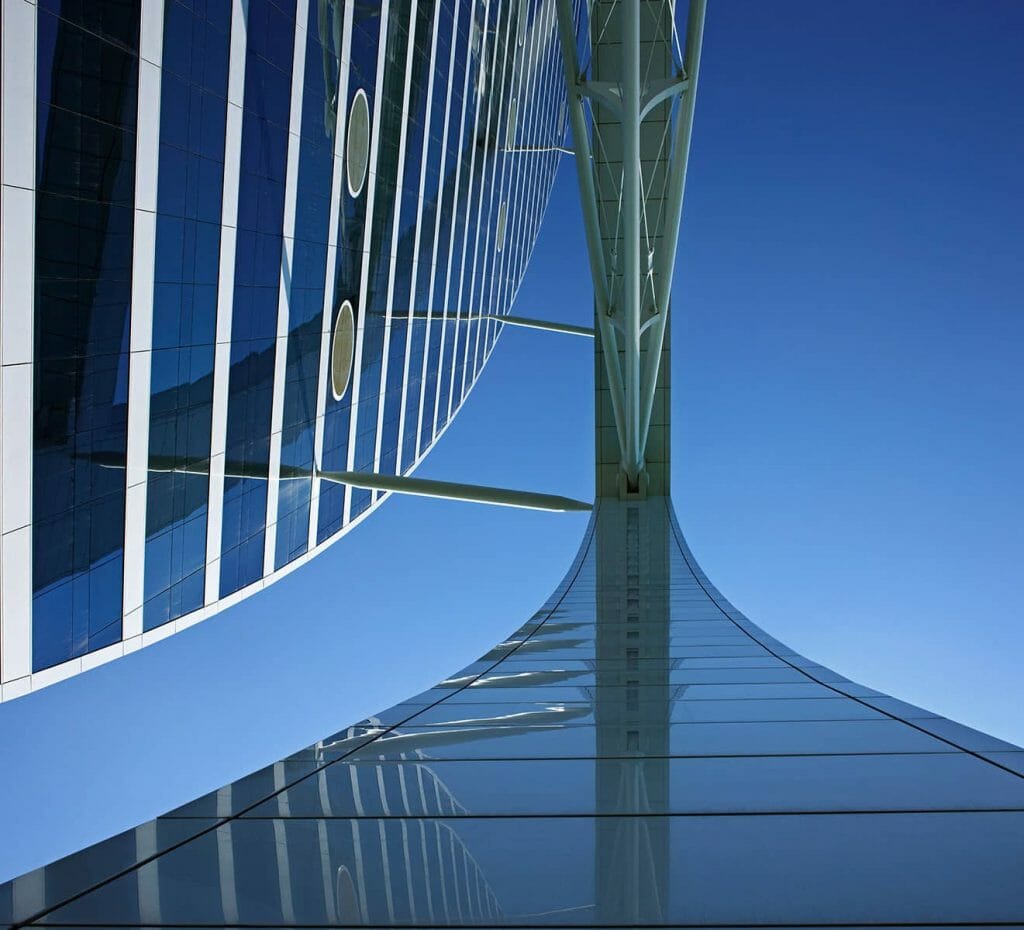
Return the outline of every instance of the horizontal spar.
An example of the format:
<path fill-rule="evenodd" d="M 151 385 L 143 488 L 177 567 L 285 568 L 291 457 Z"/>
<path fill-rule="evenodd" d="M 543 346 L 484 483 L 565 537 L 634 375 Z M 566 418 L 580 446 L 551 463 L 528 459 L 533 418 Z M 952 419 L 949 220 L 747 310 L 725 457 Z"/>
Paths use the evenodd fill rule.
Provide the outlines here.
<path fill-rule="evenodd" d="M 520 316 L 486 313 L 475 317 L 463 317 L 461 322 L 468 322 L 471 318 L 484 319 L 503 323 L 508 325 L 593 338 L 595 333 L 594 328 L 583 326 Z M 436 312 L 432 316 L 422 312 L 415 312 L 410 315 L 395 314 L 394 318 L 401 320 L 411 319 L 415 321 L 426 321 L 430 319 L 440 322 L 442 315 Z M 384 316 L 383 312 L 376 315 Z"/>
<path fill-rule="evenodd" d="M 508 316 L 497 314 L 484 314 L 485 319 L 501 322 L 509 325 L 594 338 L 594 328 L 516 316 Z"/>
<path fill-rule="evenodd" d="M 592 504 L 563 496 L 402 476 L 360 472 L 336 471 L 317 471 L 320 479 L 362 488 L 428 497 L 555 512 L 588 512 L 592 510 Z"/>
<path fill-rule="evenodd" d="M 280 480 L 310 480 L 315 475 L 324 480 L 366 489 L 551 512 L 590 512 L 593 504 L 562 496 L 525 491 L 376 473 L 316 470 L 306 467 L 281 464 L 278 476 Z M 174 473 L 209 476 L 211 462 L 207 459 L 191 462 L 175 457 L 151 456 L 148 471 L 152 473 Z M 226 461 L 224 477 L 268 480 L 267 463 L 249 463 Z M 118 453 L 92 453 L 77 456 L 94 462 L 102 468 L 125 469 L 125 455 Z"/>

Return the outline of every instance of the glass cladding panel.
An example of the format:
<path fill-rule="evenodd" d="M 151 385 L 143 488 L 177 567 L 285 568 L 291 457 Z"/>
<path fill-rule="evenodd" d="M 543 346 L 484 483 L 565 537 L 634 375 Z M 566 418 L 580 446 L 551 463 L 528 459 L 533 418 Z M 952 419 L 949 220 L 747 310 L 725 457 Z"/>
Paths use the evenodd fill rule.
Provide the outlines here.
<path fill-rule="evenodd" d="M 807 720 L 882 719 L 883 715 L 857 702 L 837 697 L 828 699 L 792 699 L 749 701 L 673 701 L 668 710 L 670 721 L 679 723 L 696 722 L 748 722 L 762 720 L 792 721 Z M 594 703 L 576 696 L 576 700 L 546 703 L 529 700 L 499 703 L 446 701 L 419 714 L 410 722 L 416 726 L 433 725 L 448 725 L 481 717 L 491 718 L 507 714 L 516 719 L 544 711 L 564 712 L 566 725 L 593 724 Z M 491 695 L 473 692 L 474 697 L 483 698 Z"/>
<path fill-rule="evenodd" d="M 127 406 L 137 102 L 139 5 L 111 0 L 86 3 L 46 3 L 38 12 L 37 83 L 37 184 L 35 226 L 35 279 L 33 423 L 33 619 L 32 668 L 37 671 L 121 640 Z"/>
<path fill-rule="evenodd" d="M 389 6 L 386 37 L 386 61 L 377 137 L 377 156 L 373 211 L 369 241 L 367 289 L 361 322 L 363 337 L 354 465 L 356 471 L 373 471 L 377 438 L 377 425 L 389 288 L 392 232 L 401 203 L 398 198 L 400 139 L 404 115 L 405 66 L 409 38 L 410 0 L 397 0 Z M 356 516 L 370 505 L 371 493 L 362 489 L 352 489 L 352 517 Z"/>
<path fill-rule="evenodd" d="M 552 710 L 530 714 L 529 724 L 518 724 L 516 716 L 497 714 L 490 718 L 444 727 L 402 726 L 356 752 L 354 758 L 394 758 L 420 750 L 436 759 L 582 757 L 599 758 L 635 755 L 728 756 L 809 754 L 820 755 L 867 753 L 939 753 L 956 751 L 950 745 L 893 720 L 788 721 L 668 723 L 666 707 L 650 699 L 630 713 L 619 712 L 626 707 L 625 695 L 616 695 L 614 709 L 596 706 L 597 726 L 566 726 L 562 720 L 573 715 L 571 710 Z"/>
<path fill-rule="evenodd" d="M 408 76 L 409 94 L 405 120 L 405 147 L 400 196 L 395 205 L 398 223 L 391 301 L 392 313 L 390 328 L 387 333 L 388 352 L 381 445 L 380 471 L 385 474 L 400 471 L 398 459 L 399 426 L 405 385 L 419 396 L 419 370 L 413 381 L 412 358 L 407 359 L 406 345 L 414 337 L 409 328 L 423 328 L 424 322 L 413 315 L 425 313 L 425 308 L 417 308 L 413 300 L 413 279 L 419 267 L 415 260 L 420 178 L 425 146 L 425 127 L 428 82 L 431 72 L 431 45 L 436 1 L 422 0 L 416 6 L 412 59 Z"/>
<path fill-rule="evenodd" d="M 179 844 L 214 826 L 217 820 L 211 818 L 174 821 L 160 818 L 119 834 L 32 872 L 12 883 L 0 886 L 0 919 L 7 924 L 28 920 L 45 907 L 50 907 L 85 891 L 134 866 L 142 860 Z M 26 894 L 20 893 L 19 884 L 31 890 Z"/>
<path fill-rule="evenodd" d="M 142 831 L 172 820 L 190 841 L 45 915 L 41 924 L 254 925 L 605 925 L 731 926 L 972 925 L 1024 922 L 1024 892 L 1018 877 L 1024 849 L 1024 779 L 1016 773 L 1018 752 L 964 752 L 956 741 L 988 746 L 986 737 L 892 699 L 854 698 L 816 682 L 780 656 L 793 655 L 736 612 L 697 572 L 663 499 L 602 502 L 567 578 L 537 613 L 488 654 L 431 689 L 178 809 Z M 734 654 L 716 642 L 755 642 L 771 642 L 778 656 L 756 645 Z M 569 649 L 571 658 L 551 662 L 548 650 Z M 231 820 L 202 836 L 215 816 Z"/>
<path fill-rule="evenodd" d="M 345 925 L 522 925 L 522 914 L 557 914 L 560 924 L 582 926 L 651 923 L 734 925 L 802 925 L 824 923 L 929 923 L 939 914 L 953 922 L 1011 922 L 1022 915 L 1018 865 L 1024 852 L 1024 813 L 968 813 L 649 817 L 489 818 L 241 819 L 203 835 L 148 864 L 47 915 L 42 923 L 136 923 L 148 903 L 145 889 L 158 889 L 161 924 Z M 382 781 L 368 772 L 356 788 L 379 792 Z M 638 846 L 649 852 L 642 860 L 630 853 Z M 453 802 L 437 787 L 441 807 Z M 435 907 L 426 907 L 428 888 Z"/>
<path fill-rule="evenodd" d="M 435 304 L 444 308 L 445 315 L 438 367 L 438 403 L 435 430 L 440 431 L 448 422 L 453 372 L 454 353 L 459 330 L 462 325 L 459 303 L 464 235 L 470 185 L 470 166 L 474 145 L 473 136 L 477 97 L 476 92 L 480 42 L 477 19 L 482 13 L 477 6 L 461 15 L 457 25 L 455 74 L 461 90 L 458 110 L 453 94 L 452 115 L 447 151 L 450 168 L 446 182 L 444 216 L 449 217 L 447 233 L 441 244 L 447 243 L 444 275 L 438 276 Z"/>
<path fill-rule="evenodd" d="M 975 810 L 1013 808 L 1024 810 L 1024 780 L 991 766 L 981 766 L 961 753 L 939 755 L 773 756 L 653 759 L 632 758 L 601 761 L 599 778 L 642 784 L 666 783 L 668 791 L 650 791 L 650 814 L 738 812 Z M 453 813 L 459 816 L 621 814 L 635 813 L 626 797 L 599 798 L 593 759 L 552 759 L 452 761 L 410 758 L 380 766 L 376 761 L 339 763 L 301 780 L 283 794 L 252 808 L 245 817 L 279 816 L 283 806 L 291 817 L 385 816 L 388 812 L 431 817 L 439 812 L 434 784 L 457 801 Z M 384 791 L 357 791 L 359 783 L 380 773 L 386 784 Z M 390 790 L 396 783 L 406 791 Z"/>
<path fill-rule="evenodd" d="M 331 327 L 333 333 L 341 306 L 347 299 L 355 309 L 360 305 L 360 280 L 363 264 L 366 221 L 367 193 L 366 184 L 356 197 L 345 184 L 340 196 L 337 238 L 337 254 L 333 292 Z M 358 93 L 367 95 L 369 111 L 373 113 L 381 22 L 379 13 L 372 4 L 359 4 L 353 8 L 347 95 L 345 113 L 349 114 Z M 347 471 L 352 394 L 351 384 L 339 400 L 327 391 L 321 468 L 325 470 Z M 342 529 L 345 507 L 345 487 L 331 482 L 320 481 L 317 539 L 321 543 Z"/>
<path fill-rule="evenodd" d="M 224 158 L 230 14 L 222 9 L 197 10 L 177 0 L 171 0 L 164 6 L 164 40 L 162 57 L 160 141 L 154 289 L 144 595 L 143 629 L 151 629 L 200 607 L 204 600 L 208 487 Z"/>
<path fill-rule="evenodd" d="M 435 422 L 440 415 L 439 393 L 443 382 L 441 375 L 444 347 L 448 345 L 454 320 L 450 321 L 447 295 L 453 250 L 452 238 L 454 234 L 457 169 L 460 163 L 459 152 L 460 133 L 465 119 L 465 82 L 459 78 L 464 75 L 468 57 L 469 31 L 464 24 L 470 13 L 461 1 L 457 8 L 457 18 L 453 21 L 454 31 L 450 38 L 449 72 L 441 71 L 448 83 L 446 111 L 447 131 L 443 136 L 440 169 L 440 187 L 434 209 L 438 216 L 434 249 L 435 263 L 431 301 L 432 311 L 438 319 L 431 327 L 427 347 L 426 381 L 421 419 L 420 454 L 431 445 L 436 435 Z M 434 60 L 443 68 L 443 58 Z"/>
<path fill-rule="evenodd" d="M 499 11 L 488 6 L 479 14 L 474 37 L 478 42 L 476 88 L 476 115 L 473 130 L 473 147 L 470 162 L 470 181 L 467 226 L 463 245 L 459 310 L 464 322 L 457 331 L 457 346 L 454 362 L 454 379 L 452 399 L 452 415 L 461 403 L 465 392 L 467 359 L 471 350 L 475 330 L 474 317 L 477 313 L 476 301 L 479 284 L 478 250 L 481 246 L 480 233 L 485 181 L 489 177 L 488 166 L 493 160 L 493 150 L 489 136 L 491 112 L 497 105 L 500 83 L 495 77 L 497 62 L 495 56 L 501 44 L 495 18 Z"/>
<path fill-rule="evenodd" d="M 296 204 L 296 221 L 290 268 L 284 268 L 284 280 L 289 284 L 288 301 L 289 323 L 285 383 L 275 565 L 278 569 L 306 551 L 308 543 L 317 396 L 320 371 L 320 347 L 327 265 L 327 248 L 340 75 L 341 8 L 318 2 L 310 5 L 306 36 L 306 52 Z"/>
<path fill-rule="evenodd" d="M 279 291 L 282 274 L 283 226 L 295 24 L 294 14 L 267 0 L 252 0 L 248 8 L 237 236 L 228 398 L 220 583 L 220 596 L 225 596 L 263 577 L 270 436 L 270 420 L 273 391 Z"/>
<path fill-rule="evenodd" d="M 424 386 L 428 332 L 439 328 L 440 319 L 431 299 L 433 278 L 436 266 L 434 251 L 436 246 L 435 229 L 440 220 L 438 211 L 441 192 L 440 171 L 449 86 L 448 71 L 451 61 L 453 11 L 451 2 L 435 3 L 433 31 L 435 46 L 430 63 L 432 84 L 429 88 L 429 99 L 423 99 L 423 134 L 417 146 L 423 156 L 421 217 L 417 231 L 418 245 L 412 256 L 413 276 L 409 299 L 411 327 L 403 437 L 398 471 L 403 472 L 416 460 L 419 451 L 417 441 L 421 420 L 421 399 L 424 407 L 429 403 L 432 417 L 433 396 L 428 396 Z M 420 45 L 429 46 L 431 39 L 417 32 L 417 55 L 421 54 Z"/>

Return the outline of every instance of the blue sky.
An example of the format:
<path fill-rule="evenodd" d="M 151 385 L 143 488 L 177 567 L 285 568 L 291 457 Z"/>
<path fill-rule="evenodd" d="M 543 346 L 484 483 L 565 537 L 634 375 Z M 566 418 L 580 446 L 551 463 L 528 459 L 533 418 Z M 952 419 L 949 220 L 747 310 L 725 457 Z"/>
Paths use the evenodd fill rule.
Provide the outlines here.
<path fill-rule="evenodd" d="M 1024 745 L 1024 611 L 1024 490 L 1024 305 L 1024 112 L 1018 95 L 1024 84 L 1024 6 L 1014 0 L 965 4 L 930 0 L 849 4 L 712 0 L 709 16 L 673 309 L 673 475 L 675 504 L 691 546 L 714 582 L 742 611 L 793 647 L 857 680 Z M 0 881 L 159 813 L 434 683 L 518 626 L 545 598 L 575 554 L 586 518 L 396 498 L 324 555 L 260 595 L 163 644 L 1 708 Z M 592 495 L 592 351 L 584 339 L 508 330 L 463 412 L 421 469 L 424 476 L 544 490 L 584 498 Z M 517 310 L 583 324 L 591 320 L 589 281 L 571 163 L 565 161 Z M 391 638 L 386 655 L 377 646 L 381 629 Z"/>

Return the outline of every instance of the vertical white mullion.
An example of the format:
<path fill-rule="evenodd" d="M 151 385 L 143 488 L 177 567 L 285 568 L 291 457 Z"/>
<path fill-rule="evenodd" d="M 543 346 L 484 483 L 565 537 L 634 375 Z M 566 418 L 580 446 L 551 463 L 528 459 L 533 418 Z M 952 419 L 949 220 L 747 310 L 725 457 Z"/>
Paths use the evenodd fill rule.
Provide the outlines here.
<path fill-rule="evenodd" d="M 475 239 L 474 238 L 469 298 L 467 304 L 467 327 L 463 358 L 464 362 L 459 394 L 459 407 L 465 398 L 470 348 L 474 314 L 474 305 L 477 299 L 477 271 L 480 260 L 481 229 L 485 202 L 493 203 L 493 192 L 494 170 L 491 171 L 491 185 L 486 184 L 487 168 L 486 157 L 481 157 L 480 193 L 477 209 Z M 496 73 L 498 40 L 494 38 L 491 44 L 490 54 L 491 65 L 487 73 L 487 89 L 482 96 L 481 105 L 486 99 L 487 111 L 485 126 L 485 138 L 489 141 L 493 110 L 489 103 L 493 98 L 491 94 Z M 504 75 L 502 70 L 500 89 L 498 97 L 498 117 L 500 123 L 501 107 L 504 93 L 503 82 Z M 489 224 L 484 242 L 486 248 L 490 238 Z M 480 322 L 478 318 L 476 330 L 478 336 Z M 480 290 L 482 295 L 483 289 L 482 283 Z"/>
<path fill-rule="evenodd" d="M 3 479 L 0 500 L 2 539 L 0 543 L 0 676 L 4 699 L 26 692 L 31 671 L 33 394 L 35 234 L 36 88 L 36 6 L 21 0 L 2 0 L 2 84 L 0 102 L 0 162 L 2 166 L 2 193 L 0 197 L 0 232 L 2 321 L 0 325 L 0 446 Z"/>
<path fill-rule="evenodd" d="M 520 136 L 523 143 L 519 146 L 522 150 L 515 186 L 516 207 L 513 222 L 508 237 L 510 244 L 507 269 L 509 278 L 514 281 L 518 273 L 518 257 L 520 252 L 527 200 L 528 177 L 536 155 L 529 151 L 532 141 L 532 133 L 537 117 L 537 109 L 534 105 L 535 81 L 537 69 L 534 65 L 538 54 L 539 28 L 535 17 L 531 26 L 527 42 L 523 48 L 524 58 L 521 75 L 520 109 L 526 116 Z M 506 291 L 504 302 L 506 311 L 510 308 L 511 299 Z"/>
<path fill-rule="evenodd" d="M 517 125 L 513 140 L 513 153 L 506 167 L 506 223 L 504 245 L 495 274 L 498 282 L 491 312 L 497 313 L 508 311 L 509 279 L 512 275 L 518 247 L 519 217 L 523 195 L 523 178 L 529 158 L 524 152 L 533 110 L 527 71 L 530 49 L 524 45 L 521 51 L 517 51 L 516 75 L 517 83 Z M 493 334 L 490 349 L 500 333 L 500 323 L 493 321 Z M 531 30 L 530 40 L 532 45 L 533 34 Z"/>
<path fill-rule="evenodd" d="M 516 66 L 515 87 L 517 103 L 517 129 L 513 142 L 513 151 L 509 156 L 506 170 L 508 175 L 505 243 L 498 266 L 498 297 L 495 303 L 495 312 L 508 309 L 505 302 L 508 291 L 506 279 L 511 273 L 516 249 L 519 226 L 518 217 L 523 194 L 522 187 L 523 168 L 526 156 L 521 150 L 525 148 L 518 140 L 527 138 L 527 129 L 533 114 L 530 100 L 527 68 L 531 52 L 528 45 L 519 46 L 517 41 L 515 50 Z M 533 35 L 531 30 L 530 41 L 532 45 Z"/>
<path fill-rule="evenodd" d="M 531 258 L 539 235 L 539 228 L 547 200 L 545 192 L 546 165 L 553 158 L 557 158 L 557 153 L 544 151 L 541 156 L 542 164 L 538 166 L 537 176 L 535 181 L 528 246 L 526 250 L 523 266 L 524 275 Z M 554 122 L 554 112 L 557 95 L 553 92 L 559 63 L 557 47 L 549 44 L 547 68 L 552 77 L 543 85 L 549 88 L 542 109 L 542 117 L 538 130 L 540 136 L 537 147 L 544 149 L 553 144 L 554 140 L 548 137 Z M 553 7 L 551 11 L 553 30 L 555 13 Z"/>
<path fill-rule="evenodd" d="M 267 505 L 265 523 L 264 576 L 274 571 L 275 563 L 284 401 L 286 388 L 287 358 L 294 248 L 298 170 L 301 145 L 302 117 L 309 0 L 297 0 L 291 87 L 291 97 L 282 238 L 282 247 L 271 416 L 268 467 Z"/>
<path fill-rule="evenodd" d="M 137 133 L 129 364 L 128 375 L 128 422 L 127 427 L 122 640 L 138 636 L 143 632 L 144 566 L 146 535 L 153 313 L 158 175 L 160 139 L 161 74 L 164 15 L 164 0 L 153 0 L 141 7 L 138 113 L 146 116 L 138 120 Z"/>
<path fill-rule="evenodd" d="M 445 337 L 450 315 L 450 297 L 454 244 L 457 225 L 458 202 L 462 163 L 462 152 L 469 92 L 469 63 L 470 47 L 472 39 L 473 9 L 470 4 L 470 32 L 467 42 L 467 54 L 465 72 L 463 79 L 463 96 L 460 120 L 459 139 L 455 156 L 456 167 L 448 248 L 448 259 L 446 268 L 442 331 L 442 339 L 439 352 L 437 386 L 434 409 L 434 419 L 431 434 L 431 441 L 436 439 L 445 351 Z M 458 307 L 452 324 L 456 327 L 456 337 L 453 346 L 453 358 L 457 347 Z M 458 23 L 456 22 L 452 43 L 458 41 Z"/>
<path fill-rule="evenodd" d="M 540 152 L 533 188 L 533 196 L 527 248 L 523 268 L 524 275 L 539 232 L 539 223 L 544 201 L 544 188 L 552 153 L 546 150 L 552 143 L 549 133 L 552 122 L 555 95 L 553 90 L 557 76 L 556 71 L 559 62 L 556 46 L 549 44 L 544 67 L 549 79 L 541 83 L 547 90 L 543 97 L 540 109 L 540 117 L 537 129 L 538 137 L 536 144 Z M 550 30 L 556 30 L 555 12 L 552 7 Z"/>
<path fill-rule="evenodd" d="M 492 253 L 491 232 L 495 219 L 494 214 L 495 192 L 497 187 L 499 210 L 504 188 L 506 157 L 501 158 L 502 168 L 500 180 L 498 173 L 498 153 L 504 149 L 507 141 L 508 115 L 505 100 L 506 77 L 511 49 L 516 43 L 506 41 L 501 65 L 500 92 L 497 111 L 497 126 L 494 164 L 491 171 L 491 180 L 488 186 L 488 215 L 483 256 L 484 271 L 482 276 L 480 300 L 474 355 L 473 373 L 470 383 L 474 383 L 478 374 L 477 357 L 482 331 L 489 332 L 490 321 L 482 319 L 485 313 L 490 314 L 494 289 L 493 274 L 498 253 L 495 247 Z M 511 25 L 511 5 L 509 5 L 507 26 Z"/>
<path fill-rule="evenodd" d="M 390 251 L 383 338 L 373 471 L 379 473 L 383 438 L 383 427 L 385 412 L 392 323 L 397 253 L 401 219 L 409 113 L 409 102 L 417 20 L 417 1 L 412 0 L 410 8 L 402 106 L 402 113 L 396 174 L 396 187 Z M 401 453 L 399 449 L 396 461 L 400 461 Z M 411 332 L 411 319 L 408 328 Z"/>
<path fill-rule="evenodd" d="M 347 470 L 352 471 L 354 467 L 358 429 L 363 351 L 372 234 L 378 169 L 377 164 L 384 78 L 386 67 L 386 55 L 388 40 L 389 0 L 381 0 L 377 63 L 370 140 L 369 156 L 367 165 L 368 175 L 365 185 L 366 207 L 361 262 L 356 333 L 351 383 L 349 389 L 352 393 L 347 456 Z M 342 524 L 349 522 L 351 514 L 351 488 L 346 486 Z"/>
<path fill-rule="evenodd" d="M 513 300 L 527 268 L 537 236 L 537 223 L 542 196 L 543 180 L 548 153 L 542 151 L 548 141 L 546 137 L 547 113 L 551 106 L 552 92 L 542 93 L 541 98 L 536 108 L 537 118 L 533 127 L 533 139 L 532 146 L 537 152 L 531 168 L 527 197 L 527 204 L 522 233 L 523 239 L 520 251 L 519 272 L 516 277 L 516 286 L 513 296 Z M 538 88 L 553 87 L 555 60 L 549 44 L 545 57 L 539 69 L 540 74 L 551 72 L 550 78 L 538 82 Z M 553 6 L 550 15 L 555 15 Z M 550 28 L 554 28 L 553 20 Z M 545 29 L 543 34 L 548 34 Z"/>
<path fill-rule="evenodd" d="M 320 359 L 314 432 L 314 468 L 308 532 L 308 550 L 316 546 L 321 480 L 316 472 L 322 460 L 327 400 L 327 386 L 329 377 L 335 277 L 338 257 L 337 233 L 342 199 L 345 195 L 344 164 L 345 139 L 348 112 L 345 105 L 348 95 L 353 4 L 345 4 L 342 46 L 340 52 L 336 123 L 334 143 L 332 185 L 321 333 Z"/>
<path fill-rule="evenodd" d="M 530 178 L 527 188 L 526 212 L 524 212 L 523 239 L 514 294 L 518 292 L 518 288 L 526 269 L 535 239 L 535 221 L 544 153 L 539 151 L 544 145 L 544 102 L 543 88 L 553 86 L 553 78 L 542 80 L 547 72 L 553 69 L 552 42 L 555 12 L 553 3 L 548 10 L 541 9 L 540 14 L 549 13 L 551 22 L 538 30 L 539 42 L 546 38 L 548 42 L 547 48 L 538 50 L 537 82 L 535 86 L 541 95 L 541 102 L 536 108 L 536 117 L 532 129 L 532 140 L 531 147 L 538 150 L 531 165 Z"/>
<path fill-rule="evenodd" d="M 469 246 L 468 231 L 473 210 L 473 184 L 476 160 L 476 142 L 479 125 L 481 105 L 484 94 L 474 87 L 473 94 L 476 100 L 473 121 L 473 145 L 471 153 L 469 171 L 469 183 L 467 193 L 467 209 L 463 230 L 458 292 L 456 308 L 456 324 L 451 369 L 446 423 L 450 422 L 454 406 L 456 360 L 460 347 L 460 325 L 463 305 L 462 300 L 465 283 L 465 273 L 467 261 L 467 251 Z M 482 32 L 480 57 L 481 67 L 485 74 L 485 80 L 489 82 L 490 76 L 486 71 L 487 35 L 487 27 L 489 20 L 490 6 L 488 5 L 485 12 Z M 470 72 L 468 55 L 467 57 L 467 79 Z M 467 304 L 467 322 L 470 309 Z"/>
<path fill-rule="evenodd" d="M 529 151 L 535 141 L 535 131 L 541 114 L 536 98 L 540 68 L 536 65 L 540 54 L 541 28 L 539 20 L 544 10 L 539 8 L 532 24 L 526 49 L 526 87 L 524 94 L 529 103 L 528 108 L 529 116 L 522 134 L 524 153 L 516 186 L 518 190 L 515 231 L 515 247 L 509 260 L 510 280 L 518 282 L 524 229 L 526 225 L 526 214 L 529 207 L 529 181 L 537 161 L 537 153 Z M 511 297 L 507 304 L 511 308 Z"/>
<path fill-rule="evenodd" d="M 427 319 L 424 338 L 424 352 L 421 369 L 419 413 L 416 426 L 417 432 L 415 462 L 421 458 L 423 411 L 425 404 L 432 403 L 434 414 L 431 430 L 431 442 L 433 438 L 437 406 L 437 391 L 434 398 L 426 398 L 426 387 L 430 357 L 430 340 L 434 311 L 434 296 L 436 279 L 438 247 L 440 236 L 448 136 L 451 112 L 452 91 L 454 82 L 454 66 L 460 10 L 460 0 L 455 0 L 452 16 L 452 33 L 449 51 L 449 63 L 445 112 L 441 137 L 441 147 L 438 177 L 438 191 L 435 203 L 435 219 L 427 303 Z M 446 308 L 442 307 L 441 331 L 438 364 L 443 353 L 444 331 Z"/>
<path fill-rule="evenodd" d="M 205 600 L 208 606 L 219 599 L 227 417 L 236 246 L 247 39 L 248 0 L 233 0 L 228 77 L 221 226 L 221 242 L 219 267 L 215 356 L 213 378 Z"/>
<path fill-rule="evenodd" d="M 409 324 L 407 328 L 402 389 L 402 396 L 398 430 L 398 453 L 396 463 L 396 474 L 403 474 L 403 452 L 408 396 L 408 384 L 410 372 L 410 357 L 415 321 L 420 313 L 426 312 L 427 321 L 424 325 L 423 357 L 427 355 L 429 332 L 430 308 L 431 302 L 428 297 L 427 306 L 422 308 L 417 306 L 416 294 L 422 263 L 420 253 L 427 166 L 429 162 L 431 121 L 436 68 L 435 59 L 442 4 L 435 1 L 431 45 L 429 56 L 429 71 L 423 127 L 423 140 L 421 158 L 409 297 Z M 419 387 L 419 405 L 416 422 L 420 422 L 423 392 L 422 382 Z M 417 449 L 418 445 L 418 430 L 417 426 Z M 413 460 L 417 459 L 415 450 Z"/>

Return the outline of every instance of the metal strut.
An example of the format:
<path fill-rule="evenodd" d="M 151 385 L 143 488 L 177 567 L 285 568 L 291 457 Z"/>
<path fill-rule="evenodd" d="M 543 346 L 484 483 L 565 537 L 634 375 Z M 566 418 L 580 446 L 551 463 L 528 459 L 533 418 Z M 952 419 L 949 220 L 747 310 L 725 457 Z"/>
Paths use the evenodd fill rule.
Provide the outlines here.
<path fill-rule="evenodd" d="M 627 490 L 639 490 L 645 481 L 645 460 L 664 344 L 691 135 L 707 0 L 689 0 L 682 62 L 674 62 L 674 4 L 668 0 L 593 0 L 583 5 L 593 19 L 589 75 L 580 70 L 572 0 L 555 0 L 577 173 L 595 300 L 595 313 L 620 454 L 620 468 Z M 644 132 L 645 123 L 656 119 L 665 129 Z"/>

